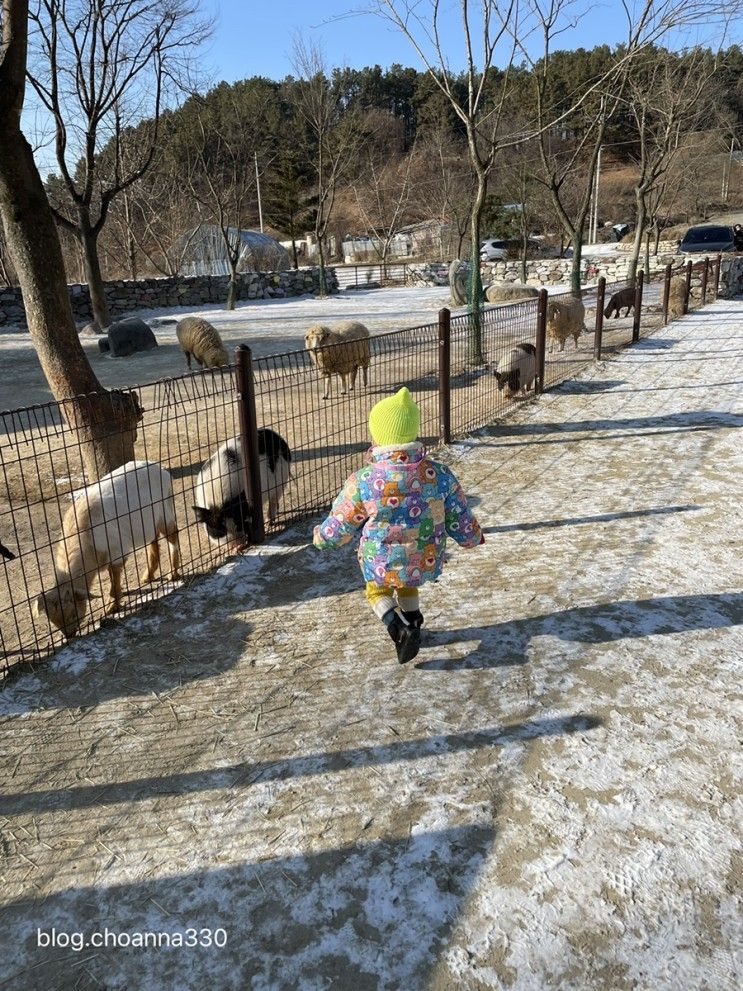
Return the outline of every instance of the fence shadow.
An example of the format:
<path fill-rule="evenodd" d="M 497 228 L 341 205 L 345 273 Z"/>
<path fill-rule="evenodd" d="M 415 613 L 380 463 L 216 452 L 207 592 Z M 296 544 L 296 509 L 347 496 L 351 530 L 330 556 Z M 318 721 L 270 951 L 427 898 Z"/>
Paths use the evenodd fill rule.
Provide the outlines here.
<path fill-rule="evenodd" d="M 225 859 L 240 861 L 228 867 L 189 870 L 158 879 L 72 888 L 41 899 L 31 898 L 9 903 L 1 912 L 5 940 L 15 949 L 0 962 L 0 982 L 4 987 L 71 988 L 81 979 L 80 963 L 99 988 L 301 988 L 422 988 L 428 985 L 428 977 L 472 891 L 495 838 L 495 829 L 477 825 L 467 825 L 367 843 L 358 842 L 307 855 L 287 855 L 259 861 L 245 857 L 245 851 L 223 851 Z M 190 946 L 181 950 L 107 946 L 74 954 L 69 947 L 37 948 L 37 932 L 102 933 L 107 929 L 122 933 L 178 933 L 205 928 L 224 930 L 226 943 L 221 947 Z"/>
<path fill-rule="evenodd" d="M 659 507 L 644 510 L 628 511 L 552 520 L 546 520 L 524 523 L 489 526 L 482 527 L 484 534 L 498 534 L 514 532 L 527 532 L 537 530 L 598 523 L 609 523 L 617 521 L 684 512 L 697 511 L 703 507 L 695 505 L 682 505 L 680 506 Z M 474 504 L 472 499 L 468 497 L 468 503 Z"/>
<path fill-rule="evenodd" d="M 422 641 L 423 648 L 435 648 L 465 641 L 479 641 L 479 646 L 462 658 L 446 658 L 423 659 L 415 666 L 428 670 L 450 670 L 497 667 L 526 664 L 532 640 L 541 636 L 556 637 L 566 642 L 594 644 L 699 630 L 724 628 L 743 624 L 743 593 L 720 593 L 707 595 L 672 596 L 643 600 L 632 600 L 578 607 L 559 612 L 505 622 L 483 627 L 472 627 L 449 631 L 425 631 Z"/>
<path fill-rule="evenodd" d="M 305 754 L 300 757 L 240 763 L 202 771 L 188 771 L 132 780 L 0 795 L 3 815 L 7 816 L 103 807 L 124 802 L 142 802 L 161 797 L 186 795 L 219 789 L 228 789 L 235 794 L 259 783 L 300 779 L 328 773 L 341 773 L 367 767 L 380 767 L 401 762 L 410 762 L 437 755 L 498 747 L 539 738 L 585 732 L 602 726 L 602 720 L 595 716 L 579 713 L 568 717 L 531 720 L 477 731 L 435 735 L 421 739 L 321 753 Z"/>

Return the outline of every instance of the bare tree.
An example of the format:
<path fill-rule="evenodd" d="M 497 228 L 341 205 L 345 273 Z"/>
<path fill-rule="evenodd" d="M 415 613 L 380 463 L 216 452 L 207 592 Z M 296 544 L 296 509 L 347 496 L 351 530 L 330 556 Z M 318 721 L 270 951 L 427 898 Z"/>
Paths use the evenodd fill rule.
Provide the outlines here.
<path fill-rule="evenodd" d="M 414 201 L 419 212 L 426 218 L 437 217 L 446 220 L 450 228 L 447 261 L 454 257 L 461 259 L 471 222 L 471 207 L 476 191 L 477 178 L 470 167 L 466 145 L 456 138 L 444 123 L 440 122 L 439 126 L 429 130 L 423 140 L 417 144 L 414 167 Z"/>
<path fill-rule="evenodd" d="M 304 130 L 308 146 L 308 157 L 313 175 L 314 195 L 314 233 L 318 245 L 321 295 L 326 293 L 325 264 L 326 240 L 340 183 L 356 156 L 360 142 L 356 116 L 351 110 L 344 113 L 339 96 L 330 85 L 323 56 L 319 49 L 298 38 L 294 41 L 293 66 L 299 78 L 294 82 L 291 93 L 298 125 Z"/>
<path fill-rule="evenodd" d="M 97 245 L 113 199 L 137 181 L 149 168 L 157 146 L 160 116 L 171 88 L 187 84 L 192 50 L 207 37 L 208 28 L 196 19 L 197 5 L 189 0 L 173 0 L 162 6 L 147 0 L 34 0 L 30 15 L 34 31 L 34 49 L 28 76 L 40 101 L 55 122 L 55 154 L 66 193 L 64 200 L 54 204 L 57 222 L 73 231 L 82 244 L 94 318 L 101 328 L 108 327 L 110 319 L 104 291 Z M 136 131 L 136 147 L 130 143 L 126 157 L 121 150 L 135 124 L 145 120 Z"/>
<path fill-rule="evenodd" d="M 480 17 L 471 9 L 477 5 L 467 0 L 460 0 L 462 30 L 465 52 L 466 94 L 460 98 L 456 75 L 452 70 L 444 48 L 446 32 L 442 32 L 441 25 L 445 4 L 440 0 L 377 0 L 373 9 L 392 22 L 408 39 L 431 77 L 464 126 L 471 168 L 476 180 L 470 211 L 470 275 L 468 293 L 471 317 L 467 359 L 474 364 L 484 363 L 480 319 L 482 292 L 479 254 L 481 222 L 489 178 L 501 141 L 500 127 L 510 81 L 510 67 L 515 46 L 512 41 L 509 47 L 508 68 L 502 73 L 492 73 L 496 51 L 518 31 L 519 0 L 510 0 L 501 6 L 482 0 Z"/>
<path fill-rule="evenodd" d="M 70 425 L 78 431 L 86 473 L 91 480 L 131 459 L 140 410 L 132 394 L 104 391 L 95 376 L 80 343 L 73 320 L 62 255 L 53 216 L 29 144 L 20 127 L 25 94 L 28 31 L 28 0 L 2 0 L 2 41 L 0 55 L 0 210 L 9 252 L 22 289 L 29 328 L 44 374 Z"/>
<path fill-rule="evenodd" d="M 260 153 L 262 162 L 269 164 L 274 159 L 270 147 L 270 136 L 275 132 L 261 113 L 259 93 L 246 93 L 244 99 L 237 99 L 234 92 L 228 92 L 226 106 L 222 106 L 221 113 L 215 114 L 205 102 L 197 122 L 199 140 L 190 147 L 187 184 L 191 196 L 200 206 L 205 217 L 212 218 L 219 229 L 230 276 L 226 304 L 227 309 L 235 309 L 238 293 L 238 266 L 245 247 L 243 233 L 257 218 L 257 187 L 255 171 L 249 166 L 256 152 Z"/>
<path fill-rule="evenodd" d="M 634 280 L 645 232 L 651 225 L 656 227 L 656 242 L 659 237 L 659 223 L 658 208 L 667 189 L 664 179 L 680 150 L 684 147 L 688 134 L 696 132 L 703 124 L 706 131 L 719 115 L 720 95 L 712 82 L 719 62 L 710 53 L 695 49 L 680 58 L 662 50 L 654 51 L 638 62 L 629 76 L 627 94 L 636 129 L 638 145 L 635 158 L 638 170 L 634 188 L 636 215 L 635 235 L 628 267 L 628 280 Z"/>
<path fill-rule="evenodd" d="M 526 0 L 528 18 L 541 34 L 542 46 L 538 56 L 532 55 L 519 32 L 508 27 L 531 75 L 535 105 L 533 130 L 537 137 L 542 168 L 538 176 L 550 193 L 563 226 L 573 245 L 571 291 L 580 293 L 580 272 L 584 231 L 591 204 L 599 155 L 610 120 L 622 103 L 631 67 L 670 34 L 712 25 L 713 31 L 725 33 L 726 26 L 743 8 L 739 0 L 723 6 L 709 0 L 642 0 L 634 4 L 622 1 L 627 32 L 606 66 L 587 79 L 567 97 L 553 86 L 556 39 L 576 25 L 582 13 L 574 0 Z M 567 209 L 565 195 L 572 183 L 576 168 L 580 166 L 585 178 L 577 209 L 573 213 Z M 561 156 L 554 155 L 550 143 L 558 125 L 573 132 L 573 138 Z"/>
<path fill-rule="evenodd" d="M 361 166 L 351 185 L 360 216 L 366 229 L 372 236 L 375 254 L 384 265 L 387 259 L 392 241 L 399 226 L 408 219 L 407 213 L 411 198 L 412 186 L 411 170 L 414 158 L 414 146 L 407 155 L 402 155 L 395 131 L 401 131 L 402 122 L 393 118 L 390 114 L 377 111 L 367 114 L 364 123 L 368 133 L 368 141 L 360 156 Z"/>

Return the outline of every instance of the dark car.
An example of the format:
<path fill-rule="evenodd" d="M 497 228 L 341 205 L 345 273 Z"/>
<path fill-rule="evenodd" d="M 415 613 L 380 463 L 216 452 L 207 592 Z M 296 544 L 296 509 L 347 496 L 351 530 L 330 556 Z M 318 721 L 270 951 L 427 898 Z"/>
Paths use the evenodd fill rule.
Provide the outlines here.
<path fill-rule="evenodd" d="M 729 226 L 697 226 L 689 229 L 679 244 L 679 250 L 684 253 L 707 253 L 730 252 L 736 250 L 736 241 L 733 229 Z"/>

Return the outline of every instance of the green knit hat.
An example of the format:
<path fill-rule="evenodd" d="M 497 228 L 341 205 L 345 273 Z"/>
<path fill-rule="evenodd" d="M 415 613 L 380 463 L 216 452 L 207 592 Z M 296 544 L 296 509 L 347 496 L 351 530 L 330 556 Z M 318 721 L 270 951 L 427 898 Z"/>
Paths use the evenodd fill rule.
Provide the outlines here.
<path fill-rule="evenodd" d="M 372 409 L 369 416 L 369 429 L 374 445 L 381 446 L 402 445 L 416 441 L 420 427 L 420 409 L 413 400 L 407 387 L 403 387 L 394 395 L 378 402 Z"/>

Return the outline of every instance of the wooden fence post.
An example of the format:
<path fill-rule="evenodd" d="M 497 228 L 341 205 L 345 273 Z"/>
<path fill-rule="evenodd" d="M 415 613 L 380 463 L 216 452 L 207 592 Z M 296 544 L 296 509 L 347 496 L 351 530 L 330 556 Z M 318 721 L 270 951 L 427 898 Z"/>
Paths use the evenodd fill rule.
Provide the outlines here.
<path fill-rule="evenodd" d="M 245 345 L 240 345 L 235 349 L 238 409 L 241 446 L 243 458 L 245 492 L 250 505 L 249 538 L 252 544 L 260 544 L 265 541 L 260 470 L 257 421 L 251 349 Z"/>
<path fill-rule="evenodd" d="M 721 271 L 721 266 L 722 258 L 720 253 L 718 253 L 716 261 L 715 270 L 715 285 L 714 287 L 715 299 L 717 299 L 719 294 L 719 283 Z"/>
<path fill-rule="evenodd" d="M 450 309 L 443 308 L 439 311 L 438 320 L 439 373 L 439 434 L 441 443 L 449 444 L 451 440 L 451 400 L 450 377 L 451 349 L 450 318 Z"/>
<path fill-rule="evenodd" d="M 548 294 L 546 289 L 539 290 L 538 304 L 536 338 L 536 370 L 535 395 L 543 394 L 544 388 L 545 358 L 546 340 L 546 327 Z"/>
<path fill-rule="evenodd" d="M 672 263 L 668 263 L 665 268 L 665 272 L 663 296 L 663 325 L 665 326 L 668 322 L 668 315 L 670 292 L 670 288 L 673 272 L 673 268 Z"/>
<path fill-rule="evenodd" d="M 640 337 L 641 314 L 643 293 L 644 279 L 645 274 L 642 269 L 638 275 L 635 286 L 634 307 L 633 326 L 632 339 L 633 343 L 638 341 Z"/>
<path fill-rule="evenodd" d="M 691 293 L 692 270 L 693 266 L 692 260 L 689 258 L 686 268 L 686 283 L 683 312 L 687 315 L 689 308 L 689 301 Z"/>
<path fill-rule="evenodd" d="M 701 283 L 701 305 L 706 305 L 707 288 L 709 269 L 709 257 L 705 257 Z"/>
<path fill-rule="evenodd" d="M 598 279 L 595 321 L 595 330 L 594 357 L 596 361 L 601 361 L 601 356 L 602 340 L 604 313 L 604 308 L 606 284 L 606 280 L 603 276 Z"/>

